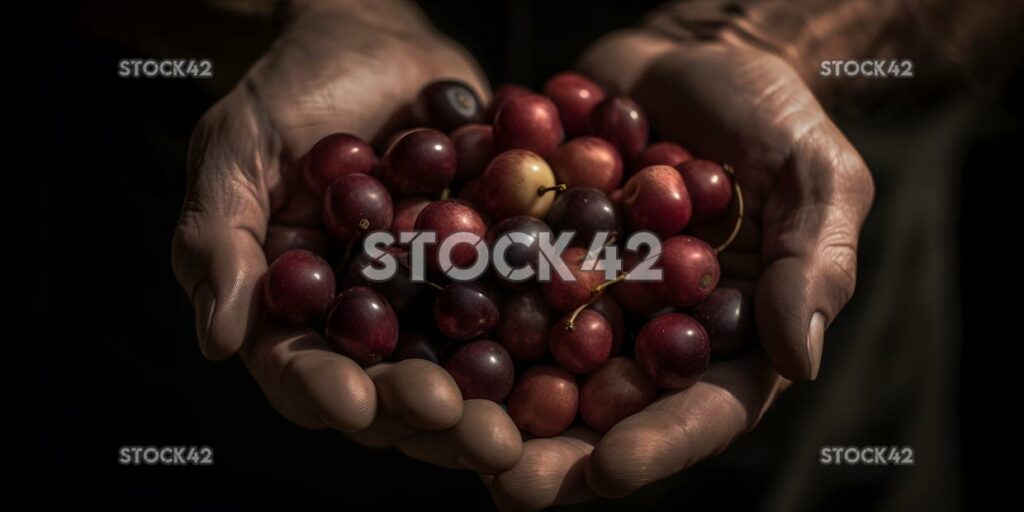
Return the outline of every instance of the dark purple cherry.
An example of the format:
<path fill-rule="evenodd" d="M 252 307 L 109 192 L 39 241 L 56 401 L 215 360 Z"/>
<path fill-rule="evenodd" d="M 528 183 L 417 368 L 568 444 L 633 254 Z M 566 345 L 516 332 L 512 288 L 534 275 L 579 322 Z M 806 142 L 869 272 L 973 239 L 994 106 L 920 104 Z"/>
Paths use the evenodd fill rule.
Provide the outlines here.
<path fill-rule="evenodd" d="M 655 317 L 646 323 L 637 336 L 635 352 L 637 361 L 647 374 L 659 387 L 669 390 L 676 390 L 686 388 L 697 382 L 709 365 L 710 347 L 707 333 L 697 320 L 687 315 L 679 313 L 667 313 Z"/>
<path fill-rule="evenodd" d="M 546 219 L 552 230 L 557 233 L 572 231 L 576 233 L 571 246 L 589 248 L 599 230 L 608 233 L 618 233 L 620 229 L 619 219 L 615 208 L 610 199 L 600 190 L 588 187 L 573 187 L 558 195 L 548 212 Z"/>
<path fill-rule="evenodd" d="M 507 218 L 493 225 L 488 231 L 486 239 L 489 248 L 494 251 L 497 242 L 507 234 L 512 242 L 504 252 L 504 259 L 513 270 L 527 266 L 531 267 L 536 271 L 540 255 L 539 246 L 540 233 L 551 233 L 551 229 L 545 222 L 530 216 L 521 215 Z M 501 283 L 511 283 L 502 272 L 497 272 Z M 524 243 L 516 242 L 514 237 L 519 238 L 525 235 Z M 529 240 L 529 245 L 524 245 L 525 240 Z M 525 280 L 530 283 L 535 277 Z M 517 232 L 522 235 L 510 235 Z"/>
<path fill-rule="evenodd" d="M 457 163 L 455 151 L 451 141 L 445 134 L 433 129 L 418 129 L 405 134 L 390 147 L 384 158 L 384 172 L 390 185 L 400 195 L 431 195 L 439 193 L 449 185 L 455 176 Z"/>
<path fill-rule="evenodd" d="M 363 277 L 362 270 L 368 266 L 374 266 L 380 268 L 380 264 L 374 265 L 370 257 L 364 251 L 360 251 L 348 262 L 343 271 L 339 268 L 338 274 L 339 280 L 339 288 L 360 285 L 370 287 L 388 301 L 394 311 L 399 315 L 414 312 L 416 308 L 424 304 L 429 305 L 429 297 L 431 290 L 427 284 L 412 281 L 410 272 L 407 267 L 400 264 L 393 278 L 384 281 L 374 282 Z M 402 262 L 407 256 L 401 248 L 393 247 L 386 250 L 393 256 Z"/>
<path fill-rule="evenodd" d="M 492 99 L 485 113 L 485 120 L 492 123 L 501 107 L 510 99 L 520 96 L 532 94 L 537 94 L 530 89 L 517 84 L 503 84 L 495 89 L 492 95 Z"/>
<path fill-rule="evenodd" d="M 678 233 L 689 224 L 692 214 L 691 200 L 684 182 L 676 169 L 668 166 L 652 166 L 643 169 L 627 181 L 622 193 L 622 206 L 629 225 L 633 230 L 648 230 L 663 238 L 669 237 Z"/>
<path fill-rule="evenodd" d="M 528 150 L 543 157 L 550 155 L 562 141 L 564 134 L 558 110 L 551 100 L 541 95 L 529 94 L 514 97 L 507 100 L 498 112 L 494 122 L 494 137 L 497 151 L 502 152 L 514 149 Z"/>
<path fill-rule="evenodd" d="M 624 159 L 631 160 L 643 151 L 647 144 L 649 133 L 649 127 L 647 119 L 642 109 L 632 99 L 621 97 L 608 97 L 594 107 L 590 120 L 590 133 L 607 141 L 617 148 Z"/>
<path fill-rule="evenodd" d="M 391 197 L 384 185 L 367 174 L 348 174 L 342 176 L 333 182 L 325 194 L 322 211 L 324 223 L 329 233 L 341 241 L 349 241 L 357 238 L 367 232 L 389 228 L 393 219 L 393 206 Z"/>
<path fill-rule="evenodd" d="M 477 236 L 482 242 L 488 230 L 485 221 L 475 209 L 464 201 L 452 199 L 433 202 L 422 209 L 415 223 L 415 230 L 420 231 L 432 231 L 436 233 L 436 244 L 427 247 L 425 257 L 427 269 L 438 272 L 444 271 L 441 267 L 438 253 L 442 242 L 447 238 L 457 233 L 469 233 Z M 465 243 L 460 243 L 452 248 L 451 255 L 451 262 L 456 266 L 461 268 L 471 264 L 477 259 L 477 253 L 475 247 Z"/>
<path fill-rule="evenodd" d="M 596 137 L 586 136 L 573 139 L 560 147 L 549 157 L 549 162 L 557 181 L 570 187 L 583 186 L 596 188 L 606 193 L 610 193 L 618 187 L 623 177 L 623 162 L 616 148 L 604 140 Z"/>
<path fill-rule="evenodd" d="M 548 332 L 555 321 L 555 314 L 550 308 L 537 288 L 533 288 L 514 293 L 505 298 L 500 320 L 496 332 L 497 341 L 505 347 L 516 362 L 527 362 L 539 359 L 548 352 Z"/>
<path fill-rule="evenodd" d="M 394 311 L 385 299 L 368 287 L 358 286 L 342 290 L 335 299 L 325 322 L 325 332 L 327 340 L 340 352 L 361 365 L 366 366 L 380 362 L 391 356 L 396 346 L 399 334 L 398 321 Z"/>
<path fill-rule="evenodd" d="M 463 182 L 480 176 L 490 161 L 496 154 L 493 133 L 493 129 L 490 125 L 476 124 L 469 124 L 459 128 L 450 135 L 457 154 L 457 170 L 456 179 Z"/>
<path fill-rule="evenodd" d="M 369 174 L 372 168 L 375 154 L 369 144 L 357 136 L 345 133 L 336 133 L 327 136 L 316 143 L 310 151 L 305 160 L 304 177 L 308 188 L 319 198 L 323 197 L 329 185 L 341 176 L 352 173 Z"/>
<path fill-rule="evenodd" d="M 563 72 L 552 77 L 544 84 L 543 91 L 554 103 L 558 109 L 562 123 L 567 134 L 573 136 L 584 134 L 587 130 L 591 113 L 594 107 L 605 98 L 605 94 L 601 87 L 589 79 L 577 73 L 569 72 Z"/>
<path fill-rule="evenodd" d="M 453 282 L 447 284 L 441 292 L 436 296 L 433 308 L 433 313 L 437 329 L 446 337 L 460 341 L 476 338 L 490 331 L 497 325 L 500 318 L 501 305 L 497 295 L 489 288 L 481 282 L 460 283 Z"/>
<path fill-rule="evenodd" d="M 727 212 L 732 201 L 733 195 L 733 189 L 731 181 L 722 167 L 716 163 L 706 160 L 691 160 L 676 166 L 685 183 L 693 204 L 693 213 L 692 222 L 697 224 L 716 219 Z"/>
<path fill-rule="evenodd" d="M 479 99 L 473 90 L 466 84 L 459 81 L 447 80 L 434 82 L 425 87 L 420 91 L 414 104 L 414 116 L 419 124 L 429 126 L 445 132 L 453 130 L 467 124 L 477 122 L 482 118 L 483 112 Z"/>
<path fill-rule="evenodd" d="M 693 317 L 699 321 L 708 333 L 710 340 L 712 357 L 727 358 L 736 355 L 754 344 L 756 334 L 754 324 L 753 302 L 750 296 L 733 287 L 718 287 L 703 301 L 694 305 L 691 311 Z"/>
<path fill-rule="evenodd" d="M 663 280 L 655 283 L 656 291 L 672 305 L 678 307 L 687 307 L 703 300 L 716 289 L 720 276 L 720 268 L 716 253 L 707 243 L 697 238 L 682 235 L 673 237 L 663 242 L 660 264 L 663 270 Z"/>
<path fill-rule="evenodd" d="M 335 283 L 334 274 L 329 264 L 314 253 L 300 249 L 286 251 L 272 263 L 266 273 L 263 288 L 264 305 L 271 316 L 287 324 L 297 326 L 310 324 L 320 319 L 330 304 L 335 292 Z"/>
<path fill-rule="evenodd" d="M 549 333 L 549 342 L 551 353 L 560 366 L 574 373 L 583 374 L 597 370 L 610 356 L 613 340 L 613 333 L 610 325 L 603 315 L 590 309 L 583 309 L 572 322 L 572 327 L 568 326 L 572 314 L 567 314 L 552 327 Z"/>
<path fill-rule="evenodd" d="M 501 345 L 493 341 L 481 340 L 463 345 L 455 349 L 444 366 L 454 379 L 461 391 L 464 400 L 477 399 L 485 399 L 500 403 L 507 397 L 513 386 L 515 378 L 513 362 L 508 353 Z"/>

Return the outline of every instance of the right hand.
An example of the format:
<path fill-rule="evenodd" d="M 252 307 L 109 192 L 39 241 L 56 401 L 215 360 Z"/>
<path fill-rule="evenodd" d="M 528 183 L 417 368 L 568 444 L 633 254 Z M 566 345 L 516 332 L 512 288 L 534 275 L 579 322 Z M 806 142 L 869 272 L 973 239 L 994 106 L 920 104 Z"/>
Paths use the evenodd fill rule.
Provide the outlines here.
<path fill-rule="evenodd" d="M 334 427 L 370 447 L 396 446 L 411 456 L 441 465 L 494 473 L 510 468 L 520 457 L 522 438 L 500 406 L 479 400 L 464 401 L 454 381 L 441 367 L 420 359 L 364 368 L 332 350 L 316 330 L 276 326 L 261 316 L 256 284 L 267 268 L 265 249 L 324 243 L 319 202 L 305 187 L 297 161 L 324 135 L 347 131 L 370 141 L 383 139 L 407 118 L 407 108 L 423 85 L 442 78 L 462 79 L 485 98 L 488 89 L 474 61 L 460 48 L 439 36 L 415 9 L 400 3 L 381 2 L 368 6 L 319 4 L 298 15 L 265 56 L 253 66 L 238 86 L 204 115 L 193 133 L 188 162 L 188 191 L 171 247 L 174 272 L 194 305 L 200 350 L 210 359 L 221 360 L 238 352 L 272 405 L 290 421 L 308 428 Z"/>

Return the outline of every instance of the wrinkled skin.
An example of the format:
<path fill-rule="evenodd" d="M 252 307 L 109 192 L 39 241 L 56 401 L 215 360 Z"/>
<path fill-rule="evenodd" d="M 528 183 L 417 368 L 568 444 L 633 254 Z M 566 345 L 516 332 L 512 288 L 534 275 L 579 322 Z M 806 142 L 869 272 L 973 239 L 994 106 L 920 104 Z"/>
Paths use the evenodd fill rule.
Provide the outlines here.
<path fill-rule="evenodd" d="M 195 306 L 200 350 L 217 361 L 239 353 L 270 402 L 284 417 L 306 428 L 334 428 L 371 447 L 395 446 L 414 457 L 446 466 L 492 473 L 511 467 L 520 456 L 522 438 L 502 408 L 463 400 L 453 380 L 441 367 L 420 359 L 363 368 L 332 350 L 315 330 L 282 328 L 263 320 L 256 285 L 268 266 L 264 248 L 286 246 L 293 241 L 322 246 L 319 204 L 303 184 L 299 159 L 320 138 L 334 132 L 350 132 L 372 142 L 389 136 L 408 113 L 398 107 L 410 104 L 421 87 L 440 78 L 457 78 L 469 84 L 485 99 L 489 92 L 474 63 L 461 49 L 436 34 L 415 9 L 403 4 L 380 2 L 372 9 L 342 9 L 300 14 L 239 85 L 203 116 L 194 132 L 189 158 L 187 195 L 172 246 L 174 272 Z"/>
<path fill-rule="evenodd" d="M 619 423 L 602 437 L 586 429 L 575 429 L 559 437 L 525 441 L 522 458 L 512 470 L 484 479 L 502 510 L 535 510 L 551 505 L 625 496 L 646 485 L 668 477 L 726 448 L 736 437 L 754 427 L 779 393 L 793 380 L 815 379 L 819 368 L 824 332 L 854 291 L 858 234 L 873 199 L 873 182 L 862 159 L 829 118 L 789 64 L 775 56 L 737 41 L 680 44 L 636 31 L 613 34 L 598 42 L 583 58 L 582 69 L 614 91 L 631 94 L 648 112 L 654 129 L 665 138 L 691 149 L 701 157 L 733 165 L 746 200 L 745 223 L 734 245 L 721 255 L 722 273 L 755 294 L 757 326 L 764 350 L 736 360 L 714 363 L 698 384 L 690 388 L 667 394 L 641 412 Z"/>

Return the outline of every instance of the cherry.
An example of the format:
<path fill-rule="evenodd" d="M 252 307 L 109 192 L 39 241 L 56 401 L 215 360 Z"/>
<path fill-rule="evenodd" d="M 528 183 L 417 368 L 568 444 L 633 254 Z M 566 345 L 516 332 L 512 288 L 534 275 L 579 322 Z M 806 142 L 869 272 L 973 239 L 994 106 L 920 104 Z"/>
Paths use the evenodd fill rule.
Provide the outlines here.
<path fill-rule="evenodd" d="M 554 76 L 547 81 L 543 88 L 544 94 L 548 96 L 556 106 L 566 133 L 570 136 L 580 135 L 587 131 L 591 112 L 597 103 L 603 100 L 605 96 L 604 92 L 596 83 L 578 73 L 564 72 Z"/>
<path fill-rule="evenodd" d="M 503 84 L 493 91 L 491 102 L 486 112 L 485 119 L 492 123 L 501 107 L 510 99 L 519 96 L 535 94 L 532 90 L 523 86 L 516 84 Z"/>
<path fill-rule="evenodd" d="M 513 363 L 507 351 L 497 342 L 482 340 L 463 345 L 455 349 L 444 366 L 451 375 L 461 391 L 464 400 L 477 399 L 486 399 L 499 403 L 507 397 L 513 386 L 515 378 Z"/>
<path fill-rule="evenodd" d="M 670 390 L 676 390 L 686 388 L 696 383 L 709 365 L 710 347 L 707 333 L 697 320 L 687 315 L 679 313 L 667 313 L 655 317 L 646 323 L 638 333 L 635 351 L 637 361 L 646 373 L 659 387 Z"/>
<path fill-rule="evenodd" d="M 640 411 L 655 400 L 657 390 L 654 384 L 633 360 L 622 357 L 616 357 L 609 360 L 598 370 L 587 378 L 580 393 L 580 413 L 585 423 L 599 433 L 605 433 L 622 420 Z"/>
<path fill-rule="evenodd" d="M 544 222 L 531 216 L 514 216 L 505 219 L 493 225 L 487 233 L 486 240 L 489 247 L 493 249 L 498 240 L 510 233 L 520 233 L 526 236 L 530 241 L 529 246 L 516 242 L 508 246 L 504 253 L 504 259 L 512 269 L 530 266 L 536 271 L 540 255 L 539 246 L 540 233 L 551 233 L 551 228 Z M 512 281 L 507 280 L 507 276 L 498 272 L 499 282 L 503 283 L 512 284 Z M 529 283 L 528 280 L 521 283 Z"/>
<path fill-rule="evenodd" d="M 668 307 L 668 302 L 655 291 L 655 281 L 642 281 L 626 279 L 608 287 L 612 294 L 621 306 L 632 313 L 644 316 L 648 316 L 655 312 Z M 627 272 L 632 271 L 642 258 L 635 252 L 626 252 L 622 254 L 623 270 Z"/>
<path fill-rule="evenodd" d="M 282 255 L 291 250 L 298 249 L 304 249 L 318 255 L 323 255 L 327 253 L 327 242 L 322 231 L 312 228 L 295 228 L 280 231 L 275 234 L 268 236 L 263 246 L 263 250 L 268 263 L 272 263 Z"/>
<path fill-rule="evenodd" d="M 677 144 L 670 142 L 657 142 L 649 146 L 639 155 L 633 160 L 631 168 L 634 172 L 653 165 L 665 165 L 674 167 L 692 159 L 692 155 L 685 149 Z"/>
<path fill-rule="evenodd" d="M 679 233 L 690 221 L 692 214 L 692 207 L 690 197 L 683 179 L 674 168 L 667 166 L 652 166 L 643 169 L 627 181 L 622 194 L 622 207 L 632 230 L 648 230 L 663 238 Z"/>
<path fill-rule="evenodd" d="M 662 243 L 662 251 L 660 262 L 663 272 L 663 280 L 655 283 L 656 291 L 672 305 L 678 307 L 687 307 L 703 300 L 716 288 L 720 277 L 720 268 L 716 253 L 707 243 L 697 238 L 683 235 L 670 238 Z"/>
<path fill-rule="evenodd" d="M 431 203 L 430 199 L 422 196 L 414 196 L 402 200 L 397 203 L 394 208 L 394 217 L 392 221 L 390 230 L 397 237 L 400 232 L 414 230 L 416 220 L 424 208 Z"/>
<path fill-rule="evenodd" d="M 490 125 L 476 124 L 467 124 L 452 132 L 451 137 L 457 157 L 457 168 L 456 179 L 460 181 L 466 181 L 480 176 L 495 154 L 493 129 Z"/>
<path fill-rule="evenodd" d="M 649 133 L 648 121 L 642 109 L 632 99 L 621 97 L 608 97 L 596 105 L 592 112 L 590 120 L 590 133 L 608 141 L 618 149 L 623 158 L 630 160 L 638 155 L 647 144 Z"/>
<path fill-rule="evenodd" d="M 307 186 L 318 198 L 322 197 L 331 183 L 341 176 L 352 173 L 369 174 L 372 168 L 374 159 L 374 152 L 369 144 L 357 136 L 346 133 L 336 133 L 327 136 L 316 143 L 310 151 L 305 161 L 304 172 L 304 178 Z"/>
<path fill-rule="evenodd" d="M 546 303 L 536 287 L 509 295 L 505 300 L 496 334 L 498 340 L 508 351 L 513 360 L 521 363 L 539 359 L 546 354 L 548 347 L 547 333 L 555 321 L 554 313 Z"/>
<path fill-rule="evenodd" d="M 371 259 L 364 251 L 359 251 L 348 263 L 344 270 L 338 269 L 339 287 L 344 287 L 361 285 L 371 288 L 383 297 L 392 307 L 396 314 L 401 315 L 416 311 L 418 306 L 422 305 L 429 296 L 430 289 L 423 283 L 412 281 L 410 271 L 400 265 L 394 277 L 385 281 L 376 282 L 365 279 L 362 275 L 362 269 L 373 264 Z M 405 256 L 401 248 L 394 247 L 386 250 L 401 261 Z"/>
<path fill-rule="evenodd" d="M 610 200 L 604 193 L 597 189 L 588 187 L 573 187 L 558 195 L 547 214 L 546 220 L 554 232 L 575 231 L 575 235 L 572 242 L 573 246 L 589 248 L 597 232 L 617 233 L 620 229 L 618 216 L 615 208 Z"/>
<path fill-rule="evenodd" d="M 483 110 L 478 97 L 468 85 L 459 81 L 448 80 L 434 82 L 423 88 L 419 93 L 414 103 L 413 112 L 418 124 L 429 126 L 445 132 L 453 130 L 469 123 L 476 122 L 482 118 Z"/>
<path fill-rule="evenodd" d="M 296 326 L 307 325 L 319 320 L 330 304 L 334 296 L 335 288 L 334 274 L 329 264 L 314 253 L 300 249 L 294 249 L 286 252 L 276 259 L 268 268 L 262 288 L 264 305 L 271 316 L 287 324 Z"/>
<path fill-rule="evenodd" d="M 438 253 L 441 243 L 448 237 L 456 233 L 462 232 L 476 234 L 482 241 L 486 235 L 487 229 L 486 223 L 477 211 L 467 203 L 460 200 L 449 199 L 433 202 L 422 209 L 416 221 L 415 226 L 415 231 L 435 231 L 437 243 L 426 247 L 425 260 L 428 269 L 435 272 L 443 271 L 440 264 Z M 476 250 L 470 244 L 458 244 L 451 249 L 451 262 L 458 267 L 464 267 L 473 263 L 477 256 Z"/>
<path fill-rule="evenodd" d="M 366 366 L 380 362 L 389 357 L 395 349 L 399 333 L 398 321 L 394 311 L 385 299 L 368 287 L 356 286 L 342 290 L 335 299 L 325 322 L 325 332 L 327 340 L 340 352 L 361 365 Z"/>
<path fill-rule="evenodd" d="M 727 212 L 733 198 L 733 189 L 731 181 L 722 167 L 716 163 L 706 160 L 691 160 L 676 166 L 685 183 L 693 204 L 693 223 L 702 223 L 719 217 Z"/>
<path fill-rule="evenodd" d="M 705 300 L 694 305 L 691 310 L 692 316 L 704 326 L 709 336 L 712 356 L 718 358 L 732 357 L 754 344 L 755 334 L 752 298 L 738 289 L 730 287 L 718 287 Z"/>
<path fill-rule="evenodd" d="M 416 333 L 402 333 L 399 337 L 395 351 L 393 352 L 392 359 L 398 361 L 409 359 L 424 359 L 432 362 L 436 364 L 440 364 L 445 348 L 446 343 L 431 338 L 425 335 Z"/>
<path fill-rule="evenodd" d="M 439 193 L 450 184 L 455 175 L 457 163 L 455 150 L 450 139 L 439 131 L 431 129 L 419 129 L 407 133 L 396 141 L 389 149 L 384 158 L 384 173 L 393 189 L 401 195 L 412 195 L 421 194 L 430 195 Z"/>
<path fill-rule="evenodd" d="M 513 97 L 507 100 L 498 112 L 494 122 L 494 140 L 498 151 L 507 151 L 513 149 L 527 150 L 544 157 L 552 153 L 562 141 L 564 134 L 558 111 L 554 103 L 548 98 L 535 94 L 527 94 Z"/>
<path fill-rule="evenodd" d="M 583 374 L 597 370 L 610 356 L 613 340 L 612 327 L 602 314 L 586 308 L 573 319 L 571 313 L 566 315 L 553 326 L 548 334 L 551 353 L 560 366 L 574 373 Z"/>
<path fill-rule="evenodd" d="M 541 289 L 546 302 L 557 311 L 566 312 L 571 311 L 589 302 L 593 295 L 593 290 L 604 281 L 604 270 L 599 260 L 593 270 L 584 271 L 581 267 L 585 260 L 587 253 L 586 249 L 575 247 L 570 247 L 563 252 L 562 259 L 574 277 L 572 281 L 562 279 L 553 267 L 551 271 L 551 280 L 541 283 Z"/>
<path fill-rule="evenodd" d="M 610 352 L 612 356 L 618 354 L 625 340 L 625 318 L 620 306 L 613 297 L 613 295 L 606 292 L 600 295 L 588 308 L 601 314 L 609 324 L 612 330 L 612 347 Z"/>
<path fill-rule="evenodd" d="M 353 241 L 365 232 L 389 228 L 393 219 L 393 207 L 391 197 L 384 185 L 367 174 L 348 174 L 340 177 L 331 184 L 324 197 L 322 212 L 325 225 L 329 233 L 342 241 Z"/>
<path fill-rule="evenodd" d="M 481 178 L 479 199 L 483 207 L 493 218 L 498 219 L 518 215 L 528 215 L 542 219 L 549 209 L 554 199 L 555 178 L 548 164 L 538 154 L 524 150 L 511 150 L 502 153 L 493 159 L 484 172 Z"/>
<path fill-rule="evenodd" d="M 481 282 L 461 283 L 448 283 L 437 295 L 433 307 L 433 314 L 436 326 L 443 335 L 454 340 L 463 341 L 478 337 L 492 330 L 499 322 L 501 305 L 497 295 L 491 289 Z"/>
<path fill-rule="evenodd" d="M 552 365 L 540 365 L 531 368 L 521 375 L 509 397 L 508 404 L 509 415 L 519 428 L 537 437 L 548 437 L 555 436 L 563 432 L 572 424 L 577 412 L 579 400 L 579 392 L 574 376 L 565 370 Z"/>
<path fill-rule="evenodd" d="M 556 150 L 551 156 L 549 161 L 558 182 L 563 183 L 570 187 L 583 186 L 593 187 L 608 193 L 614 190 L 623 178 L 623 163 L 620 155 L 614 146 L 600 138 L 586 136 L 573 139 Z"/>

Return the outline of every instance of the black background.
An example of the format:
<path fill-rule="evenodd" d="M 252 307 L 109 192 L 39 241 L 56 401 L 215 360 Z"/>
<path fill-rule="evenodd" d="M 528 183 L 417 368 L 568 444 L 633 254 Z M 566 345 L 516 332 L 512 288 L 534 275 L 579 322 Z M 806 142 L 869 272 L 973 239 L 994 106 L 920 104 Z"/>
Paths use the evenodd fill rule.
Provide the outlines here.
<path fill-rule="evenodd" d="M 31 483 L 37 501 L 105 504 L 117 508 L 251 509 L 318 504 L 341 509 L 422 505 L 424 497 L 449 502 L 452 509 L 482 510 L 490 506 L 489 496 L 473 474 L 434 468 L 388 450 L 373 454 L 332 432 L 301 432 L 271 409 L 237 358 L 218 364 L 204 361 L 196 347 L 191 307 L 170 271 L 169 244 L 184 188 L 184 148 L 193 125 L 214 98 L 191 80 L 128 80 L 116 78 L 115 62 L 135 51 L 83 28 L 81 17 L 104 9 L 78 7 L 42 13 L 52 36 L 34 40 L 38 68 L 26 145 L 8 150 L 30 156 L 7 170 L 27 183 L 9 190 L 17 220 L 15 251 L 22 264 L 13 270 L 23 290 L 13 298 L 21 327 L 15 343 L 27 353 L 8 367 L 27 367 L 28 376 L 15 387 L 16 401 L 26 404 L 27 447 L 21 438 L 8 438 L 28 459 L 27 469 L 10 468 Z M 982 463 L 977 454 L 986 446 L 975 438 L 993 416 L 976 399 L 990 392 L 988 354 L 1016 341 L 1001 331 L 1011 320 L 1010 303 L 990 288 L 1003 277 L 996 269 L 1013 269 L 1012 253 L 999 243 L 1014 232 L 1008 206 L 1017 190 L 1004 184 L 1019 170 L 1022 107 L 1019 95 L 1009 93 L 1000 101 L 1009 117 L 998 130 L 980 130 L 963 174 L 959 225 L 961 273 L 947 277 L 960 283 L 966 336 L 961 359 L 960 425 L 965 473 L 971 475 Z M 482 62 L 495 84 L 511 80 L 538 87 L 543 78 L 567 66 L 587 43 L 608 29 L 632 24 L 648 5 L 610 8 L 602 2 L 481 3 L 458 2 L 429 8 L 438 26 L 467 46 Z M 117 464 L 117 448 L 124 445 L 210 445 L 215 451 L 214 467 L 124 467 Z M 699 481 L 714 493 L 695 494 L 686 506 L 750 507 L 771 478 L 771 462 L 762 473 L 724 475 Z M 466 29 L 462 18 L 494 25 L 495 30 Z M 1009 91 L 1022 91 L 1019 71 Z M 967 499 L 979 491 L 968 480 Z"/>

